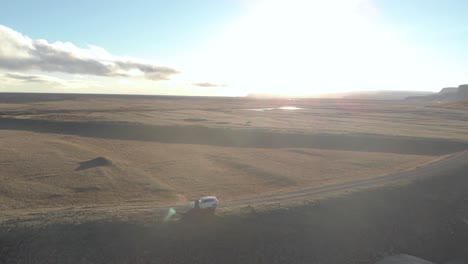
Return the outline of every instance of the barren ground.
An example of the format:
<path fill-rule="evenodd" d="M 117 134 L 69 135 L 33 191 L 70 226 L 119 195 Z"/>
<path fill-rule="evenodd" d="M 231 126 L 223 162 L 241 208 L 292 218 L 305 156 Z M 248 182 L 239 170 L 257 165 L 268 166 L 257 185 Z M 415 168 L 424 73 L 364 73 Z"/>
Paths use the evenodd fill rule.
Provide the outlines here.
<path fill-rule="evenodd" d="M 27 102 L 18 102 L 13 98 L 0 105 L 0 162 L 2 166 L 0 194 L 3 201 L 0 208 L 4 210 L 90 205 L 114 205 L 148 203 L 158 205 L 183 203 L 202 195 L 216 195 L 224 201 L 263 194 L 278 193 L 373 177 L 410 169 L 445 155 L 468 148 L 468 117 L 464 111 L 431 109 L 418 105 L 407 105 L 397 102 L 338 100 L 269 100 L 230 98 L 128 97 L 106 97 L 79 97 L 52 101 L 33 97 Z M 92 163 L 95 158 L 105 159 L 109 164 Z"/>
<path fill-rule="evenodd" d="M 463 100 L 452 102 L 447 103 L 435 104 L 431 105 L 432 107 L 439 108 L 455 109 L 464 110 L 468 110 L 468 99 L 463 99 Z"/>

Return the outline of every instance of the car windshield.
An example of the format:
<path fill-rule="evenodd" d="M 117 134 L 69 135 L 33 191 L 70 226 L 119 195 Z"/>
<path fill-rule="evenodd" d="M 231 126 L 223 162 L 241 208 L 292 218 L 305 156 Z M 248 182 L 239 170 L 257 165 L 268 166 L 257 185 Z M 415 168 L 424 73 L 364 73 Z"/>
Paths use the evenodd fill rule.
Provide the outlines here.
<path fill-rule="evenodd" d="M 4 0 L 0 2 L 0 263 L 245 263 L 382 264 L 415 263 L 468 264 L 468 0 L 147 0 Z"/>

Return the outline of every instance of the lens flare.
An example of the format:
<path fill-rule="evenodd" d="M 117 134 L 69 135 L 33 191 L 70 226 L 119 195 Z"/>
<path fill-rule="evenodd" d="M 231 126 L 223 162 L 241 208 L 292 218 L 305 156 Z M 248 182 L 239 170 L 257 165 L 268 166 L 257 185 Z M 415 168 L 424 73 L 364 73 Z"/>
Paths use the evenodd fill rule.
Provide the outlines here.
<path fill-rule="evenodd" d="M 176 213 L 176 209 L 174 208 L 170 208 L 168 211 L 167 215 L 165 216 L 164 221 L 169 221 Z"/>

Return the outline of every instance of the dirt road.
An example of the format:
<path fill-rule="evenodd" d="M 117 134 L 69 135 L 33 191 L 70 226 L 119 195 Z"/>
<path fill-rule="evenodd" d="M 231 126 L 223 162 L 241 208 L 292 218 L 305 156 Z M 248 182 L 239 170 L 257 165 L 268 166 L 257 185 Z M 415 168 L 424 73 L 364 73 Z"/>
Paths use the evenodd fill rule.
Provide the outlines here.
<path fill-rule="evenodd" d="M 280 202 L 285 202 L 289 200 L 299 199 L 319 195 L 323 195 L 331 193 L 369 187 L 394 183 L 399 181 L 420 179 L 426 177 L 432 177 L 437 176 L 442 177 L 460 171 L 468 171 L 468 150 L 460 153 L 454 154 L 422 166 L 416 168 L 412 170 L 390 174 L 375 178 L 359 180 L 315 188 L 303 189 L 291 192 L 257 197 L 225 202 L 222 206 L 229 206 L 252 205 L 261 203 Z"/>

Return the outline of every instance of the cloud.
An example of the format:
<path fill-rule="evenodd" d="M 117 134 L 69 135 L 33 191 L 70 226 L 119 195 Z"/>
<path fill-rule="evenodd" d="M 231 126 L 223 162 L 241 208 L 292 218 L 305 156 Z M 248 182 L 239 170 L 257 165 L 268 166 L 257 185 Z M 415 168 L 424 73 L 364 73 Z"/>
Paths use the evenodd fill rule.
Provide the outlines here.
<path fill-rule="evenodd" d="M 13 79 L 28 83 L 45 83 L 50 81 L 50 78 L 46 77 L 48 76 L 31 75 L 16 73 L 8 73 L 4 75 L 6 78 Z"/>
<path fill-rule="evenodd" d="M 9 73 L 0 74 L 0 84 L 5 84 L 13 88 L 16 87 L 44 87 L 48 88 L 53 87 L 64 87 L 73 89 L 87 87 L 99 87 L 100 85 L 92 81 L 86 80 L 81 80 L 77 79 L 67 80 L 51 76 L 31 74 L 27 74 L 15 72 L 7 72 Z M 37 86 L 38 83 L 41 86 Z"/>
<path fill-rule="evenodd" d="M 10 28 L 0 25 L 0 68 L 13 71 L 31 71 L 54 72 L 60 72 L 72 74 L 80 74 L 112 77 L 116 76 L 121 77 L 139 77 L 157 81 L 160 80 L 166 80 L 179 72 L 171 68 L 145 63 L 132 58 L 119 57 L 112 55 L 102 48 L 94 46 L 88 46 L 88 48 L 80 48 L 69 42 L 58 42 L 50 43 L 46 40 L 40 39 L 34 40 Z"/>
<path fill-rule="evenodd" d="M 192 84 L 195 86 L 204 87 L 225 87 L 228 85 L 224 84 L 215 84 L 207 82 L 204 82 L 200 83 L 196 83 Z"/>
<path fill-rule="evenodd" d="M 40 75 L 26 74 L 14 72 L 11 72 L 0 75 L 0 82 L 4 83 L 13 84 L 45 84 L 48 86 L 58 86 L 72 84 L 77 83 L 76 81 L 59 79 L 60 78 L 55 78 L 50 76 Z"/>

